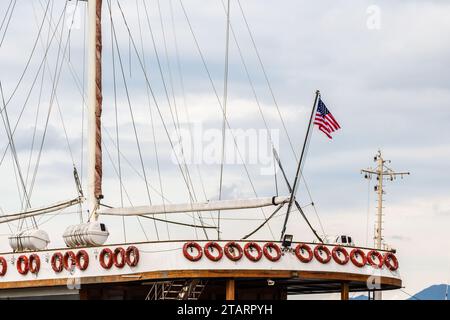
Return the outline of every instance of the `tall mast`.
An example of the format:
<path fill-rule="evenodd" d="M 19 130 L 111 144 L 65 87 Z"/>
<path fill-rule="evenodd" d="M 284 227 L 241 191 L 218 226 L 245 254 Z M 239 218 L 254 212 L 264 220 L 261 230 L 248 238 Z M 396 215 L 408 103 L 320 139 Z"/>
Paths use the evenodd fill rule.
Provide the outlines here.
<path fill-rule="evenodd" d="M 88 83 L 88 90 L 89 94 L 88 101 L 88 206 L 90 214 L 90 219 L 97 220 L 98 216 L 96 212 L 98 208 L 100 199 L 102 198 L 102 166 L 101 133 L 102 92 L 102 71 L 101 67 L 102 51 L 101 20 L 101 16 L 102 0 L 88 0 L 88 25 L 89 33 L 88 54 L 89 58 Z"/>
<path fill-rule="evenodd" d="M 376 169 L 369 168 L 361 170 L 361 173 L 365 173 L 365 179 L 371 179 L 372 175 L 375 175 L 377 180 L 377 184 L 374 189 L 377 193 L 378 198 L 377 213 L 376 218 L 374 240 L 376 249 L 383 249 L 383 238 L 382 234 L 383 226 L 383 194 L 385 193 L 383 189 L 384 185 L 383 184 L 384 178 L 393 181 L 399 175 L 402 179 L 404 175 L 409 175 L 409 172 L 396 172 L 387 166 L 386 163 L 390 163 L 390 160 L 385 160 L 382 156 L 381 151 L 378 151 L 377 155 L 373 158 L 377 165 Z M 374 296 L 375 300 L 381 300 L 382 296 L 381 291 L 376 291 Z"/>

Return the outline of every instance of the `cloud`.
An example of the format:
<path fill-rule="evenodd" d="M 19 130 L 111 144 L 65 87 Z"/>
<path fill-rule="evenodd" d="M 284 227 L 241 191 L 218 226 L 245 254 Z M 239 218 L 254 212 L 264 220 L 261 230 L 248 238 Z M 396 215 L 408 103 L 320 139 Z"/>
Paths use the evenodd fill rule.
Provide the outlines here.
<path fill-rule="evenodd" d="M 450 107 L 449 69 L 450 43 L 442 40 L 450 37 L 450 5 L 445 1 L 376 2 L 381 14 L 381 29 L 369 30 L 367 24 L 369 1 L 315 2 L 291 0 L 282 2 L 249 0 L 241 2 L 278 103 L 277 110 L 237 4 L 232 2 L 232 23 L 254 87 L 269 127 L 279 130 L 281 159 L 289 179 L 293 179 L 297 164 L 284 129 L 285 125 L 297 156 L 301 149 L 315 90 L 320 89 L 325 102 L 343 127 L 331 142 L 314 130 L 303 169 L 309 188 L 301 184 L 297 195 L 302 203 L 309 203 L 311 193 L 326 231 L 331 234 L 350 233 L 362 244 L 371 237 L 375 200 L 372 188 L 360 175 L 360 169 L 373 165 L 372 157 L 380 148 L 394 169 L 412 171 L 404 180 L 386 183 L 386 239 L 398 247 L 405 283 L 416 291 L 433 281 L 441 282 L 450 263 L 427 245 L 432 242 L 447 244 L 446 233 L 450 208 L 447 198 L 449 193 Z M 207 128 L 222 128 L 222 112 L 178 1 L 173 1 L 174 19 L 183 84 L 179 75 L 169 3 L 161 1 L 171 75 L 167 61 L 158 10 L 148 10 L 166 86 L 163 84 L 143 9 L 137 10 L 135 4 L 122 4 L 127 20 L 140 51 L 138 12 L 142 24 L 146 69 L 155 97 L 170 136 L 175 130 L 173 118 L 178 117 L 182 127 L 189 122 L 200 122 Z M 144 76 L 129 41 L 120 13 L 115 6 L 114 17 L 126 82 L 152 199 L 156 204 L 161 201 L 159 179 L 161 175 L 163 195 L 175 202 L 186 202 L 190 196 L 179 168 L 171 159 L 171 147 L 153 97 L 148 100 Z M 133 204 L 148 203 L 125 87 L 116 54 L 116 101 L 114 96 L 109 17 L 104 10 L 103 82 L 104 166 L 104 193 L 109 204 L 120 205 L 115 139 L 115 108 L 117 104 L 123 181 Z M 33 200 L 37 205 L 73 195 L 72 165 L 58 111 L 54 104 Z M 71 30 L 70 69 L 66 58 L 57 91 L 59 105 L 76 163 L 81 172 L 81 135 L 86 136 L 87 119 L 82 120 L 83 99 L 79 92 L 83 73 L 83 28 Z M 184 0 L 185 5 L 220 101 L 223 100 L 225 17 L 220 2 Z M 22 19 L 14 19 L 0 51 L 1 80 L 6 96 L 10 95 L 20 76 L 34 42 L 42 9 L 36 4 L 36 24 L 31 0 L 16 4 Z M 230 45 L 228 117 L 231 128 L 265 128 L 233 38 Z M 38 82 L 26 107 L 15 138 L 22 166 L 27 162 L 40 88 Z M 188 165 L 197 198 L 217 198 L 220 166 L 214 165 Z M 224 198 L 255 196 L 243 166 L 226 166 L 224 170 Z M 16 209 L 20 204 L 13 167 L 9 155 L 0 168 L 0 205 L 5 209 Z M 39 45 L 27 72 L 8 110 L 13 121 L 18 117 L 43 55 L 43 50 Z M 49 51 L 49 67 L 44 78 L 36 136 L 40 138 L 53 87 L 48 73 L 54 72 L 59 44 L 55 40 Z M 248 168 L 258 196 L 275 194 L 274 176 L 261 176 L 258 165 Z M 238 238 L 262 221 L 256 220 L 238 226 L 231 220 L 223 220 L 223 232 Z M 297 239 L 311 240 L 312 236 L 299 216 L 294 214 L 289 225 Z M 283 220 L 276 218 L 258 234 L 259 238 L 279 233 Z M 311 206 L 304 210 L 315 226 L 319 224 Z M 426 256 L 425 262 L 418 266 L 416 259 L 418 247 Z M 53 220 L 56 237 L 66 220 Z M 278 176 L 279 193 L 287 193 L 284 181 Z M 249 210 L 248 217 L 263 219 L 261 212 Z M 62 11 L 62 3 L 55 3 L 54 17 Z M 114 220 L 108 220 L 112 230 L 121 229 Z M 1 133 L 0 149 L 7 144 L 6 136 Z M 127 225 L 131 231 L 141 230 L 131 221 Z M 149 107 L 152 112 L 155 136 L 152 131 Z M 134 232 L 137 241 L 143 239 L 141 232 Z M 177 235 L 192 235 L 184 228 Z M 365 234 L 369 216 L 369 237 Z M 150 231 L 153 223 L 143 222 Z M 71 67 L 80 81 L 75 82 Z M 80 1 L 81 14 L 86 4 Z M 69 216 L 75 223 L 78 216 Z M 114 235 L 119 242 L 122 235 Z"/>

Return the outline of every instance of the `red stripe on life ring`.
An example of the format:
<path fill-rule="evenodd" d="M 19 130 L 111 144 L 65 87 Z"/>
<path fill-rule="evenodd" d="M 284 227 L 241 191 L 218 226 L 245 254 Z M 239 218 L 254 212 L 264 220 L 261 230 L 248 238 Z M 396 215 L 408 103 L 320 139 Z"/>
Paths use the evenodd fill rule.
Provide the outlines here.
<path fill-rule="evenodd" d="M 372 266 L 379 269 L 380 268 L 382 268 L 384 261 L 383 257 L 381 253 L 375 250 L 370 250 L 366 255 L 368 263 Z M 375 262 L 374 258 L 375 258 L 379 261 L 377 262 Z"/>
<path fill-rule="evenodd" d="M 295 249 L 295 254 L 300 261 L 304 263 L 309 263 L 313 258 L 313 252 L 309 245 L 303 243 L 299 243 Z M 303 253 L 305 250 L 308 254 L 309 255 L 305 257 L 303 254 Z"/>
<path fill-rule="evenodd" d="M 63 264 L 64 268 L 68 271 L 72 271 L 73 269 L 76 265 L 76 257 L 75 253 L 71 251 L 66 251 L 63 258 Z M 69 265 L 69 261 L 70 259 L 70 263 Z"/>
<path fill-rule="evenodd" d="M 201 247 L 198 243 L 194 242 L 188 242 L 184 244 L 183 249 L 183 253 L 185 257 L 189 260 L 194 262 L 200 260 L 203 254 L 203 251 Z M 195 256 L 190 253 L 194 250 L 192 249 L 196 249 L 198 253 Z M 190 249 L 190 252 L 188 252 L 188 249 Z"/>
<path fill-rule="evenodd" d="M 17 266 L 16 264 L 17 270 L 20 274 L 25 275 L 28 273 L 29 269 L 28 257 L 24 255 L 22 255 L 18 257 L 17 262 Z"/>
<path fill-rule="evenodd" d="M 100 265 L 105 269 L 109 269 L 112 267 L 113 263 L 113 253 L 110 248 L 105 248 L 100 252 L 99 259 Z M 107 257 L 107 261 L 105 261 L 106 255 Z"/>
<path fill-rule="evenodd" d="M 227 257 L 232 261 L 237 261 L 241 259 L 243 255 L 243 250 L 241 246 L 238 243 L 234 242 L 228 242 L 224 247 L 224 252 Z M 237 253 L 236 255 L 234 254 Z"/>
<path fill-rule="evenodd" d="M 121 247 L 117 247 L 114 251 L 114 263 L 115 267 L 119 268 L 123 268 L 126 263 L 126 250 Z"/>
<path fill-rule="evenodd" d="M 395 271 L 398 269 L 399 265 L 398 260 L 394 254 L 390 252 L 389 252 L 385 254 L 384 258 L 384 262 L 387 268 L 391 271 Z"/>
<path fill-rule="evenodd" d="M 347 264 L 350 258 L 349 259 L 349 255 L 346 249 L 340 246 L 335 246 L 332 251 L 332 256 L 334 261 L 339 264 L 342 265 L 343 265 Z"/>
<path fill-rule="evenodd" d="M 79 269 L 83 271 L 86 270 L 89 264 L 89 255 L 85 250 L 81 250 L 77 252 L 76 257 L 76 264 Z"/>
<path fill-rule="evenodd" d="M 51 260 L 51 265 L 53 270 L 58 273 L 62 271 L 64 267 L 63 257 L 62 253 L 58 252 L 57 252 L 53 254 Z"/>
<path fill-rule="evenodd" d="M 36 254 L 31 254 L 29 258 L 29 271 L 34 274 L 38 273 L 40 269 L 40 259 L 38 255 Z"/>
<path fill-rule="evenodd" d="M 205 245 L 204 250 L 205 256 L 212 261 L 218 261 L 222 258 L 223 254 L 223 251 L 220 245 L 216 242 L 209 242 Z M 217 251 L 217 255 L 213 255 L 211 251 L 211 248 Z"/>
<path fill-rule="evenodd" d="M 278 261 L 281 258 L 282 254 L 280 247 L 276 244 L 272 242 L 268 242 L 270 243 L 266 243 L 263 247 L 263 252 L 265 257 L 271 261 L 274 262 Z M 275 251 L 275 255 L 270 254 L 272 253 L 270 252 Z"/>
<path fill-rule="evenodd" d="M 315 257 L 320 263 L 324 264 L 328 263 L 331 259 L 331 253 L 330 251 L 326 246 L 322 245 L 317 245 L 314 250 L 314 255 Z M 325 258 L 322 257 L 321 252 L 325 252 L 326 256 Z"/>
<path fill-rule="evenodd" d="M 4 276 L 6 274 L 7 270 L 7 263 L 5 258 L 4 257 L 0 257 L 0 261 L 1 267 L 0 272 L 0 276 Z"/>
<path fill-rule="evenodd" d="M 256 262 L 260 260 L 262 256 L 262 250 L 260 246 L 257 243 L 253 242 L 248 242 L 244 247 L 244 252 L 246 257 L 250 260 L 254 262 Z M 258 252 L 257 253 L 257 255 L 255 256 L 251 253 L 254 251 Z"/>
<path fill-rule="evenodd" d="M 126 250 L 126 256 L 125 254 L 126 259 L 126 263 L 131 267 L 133 267 L 137 265 L 139 261 L 140 257 L 139 251 L 137 247 L 133 246 L 129 246 Z"/>
<path fill-rule="evenodd" d="M 362 250 L 357 248 L 354 248 L 350 253 L 350 258 L 353 264 L 357 267 L 361 268 L 365 266 L 367 262 L 367 260 L 366 256 Z M 361 261 L 357 260 L 357 256 L 359 256 L 361 257 Z"/>

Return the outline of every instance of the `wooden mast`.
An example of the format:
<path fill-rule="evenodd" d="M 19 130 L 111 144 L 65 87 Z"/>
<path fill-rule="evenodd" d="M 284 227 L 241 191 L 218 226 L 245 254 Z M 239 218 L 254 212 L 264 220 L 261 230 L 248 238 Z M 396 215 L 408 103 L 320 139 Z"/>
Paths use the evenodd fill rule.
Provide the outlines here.
<path fill-rule="evenodd" d="M 101 67 L 102 49 L 101 22 L 101 16 L 102 0 L 88 0 L 88 8 L 89 42 L 88 46 L 89 54 L 88 88 L 89 92 L 88 103 L 88 191 L 88 206 L 90 214 L 90 219 L 97 220 L 98 216 L 96 212 L 99 205 L 99 201 L 102 197 L 102 160 L 101 137 L 101 123 L 102 101 L 102 71 Z"/>

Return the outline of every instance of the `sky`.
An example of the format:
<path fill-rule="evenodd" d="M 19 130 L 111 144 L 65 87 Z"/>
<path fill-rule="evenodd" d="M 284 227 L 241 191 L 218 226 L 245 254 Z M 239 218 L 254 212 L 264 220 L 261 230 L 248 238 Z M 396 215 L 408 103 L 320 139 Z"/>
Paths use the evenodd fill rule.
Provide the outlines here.
<path fill-rule="evenodd" d="M 230 3 L 231 30 L 229 46 L 226 153 L 229 157 L 223 168 L 222 199 L 228 199 L 287 194 L 287 189 L 280 172 L 274 177 L 268 136 L 272 137 L 290 181 L 294 179 L 298 156 L 301 151 L 316 89 L 342 127 L 330 140 L 314 128 L 302 171 L 308 187 L 301 181 L 297 196 L 315 229 L 330 236 L 350 234 L 358 245 L 372 245 L 376 206 L 375 181 L 369 182 L 359 173 L 361 169 L 376 166 L 372 159 L 379 149 L 395 170 L 412 172 L 409 177 L 386 182 L 384 200 L 384 241 L 398 251 L 405 292 L 415 293 L 428 285 L 450 282 L 450 241 L 447 236 L 450 225 L 450 85 L 450 19 L 450 4 L 446 1 L 263 1 L 249 0 L 240 2 L 259 54 L 255 51 L 237 0 Z M 147 1 L 119 1 L 132 37 L 126 31 L 124 20 L 115 0 L 111 3 L 116 41 L 111 41 L 112 34 L 107 2 L 103 9 L 103 73 L 104 203 L 112 206 L 162 203 L 163 198 L 173 203 L 189 201 L 189 194 L 172 149 L 179 150 L 181 135 L 195 197 L 200 201 L 219 198 L 219 186 L 225 62 L 226 17 L 222 1 L 177 0 Z M 70 1 L 64 11 L 64 0 L 54 2 L 23 0 L 16 3 L 9 25 L 5 20 L 0 29 L 0 77 L 11 127 L 19 120 L 14 140 L 24 180 L 30 189 L 48 114 L 48 125 L 31 198 L 34 207 L 76 197 L 76 190 L 72 173 L 74 163 L 86 188 L 86 122 L 83 95 L 86 91 L 85 2 Z M 127 241 L 174 238 L 201 237 L 201 231 L 159 224 L 157 233 L 151 220 L 126 218 Z M 6 214 L 21 210 L 21 185 L 17 184 L 14 160 L 8 150 L 0 166 L 0 206 Z M 264 217 L 260 210 L 244 213 L 223 213 L 222 238 L 241 237 L 259 225 Z M 61 214 L 39 218 L 43 228 L 50 233 L 53 246 L 63 245 L 61 236 L 66 224 L 80 222 L 78 208 L 71 208 Z M 312 241 L 313 235 L 296 211 L 290 218 L 287 230 L 299 241 Z M 255 235 L 255 239 L 278 238 L 284 220 L 281 215 Z M 115 218 L 104 217 L 111 233 L 110 241 L 123 241 L 122 222 Z M 119 188 L 116 128 L 119 134 L 123 202 Z M 8 225 L 0 227 L 2 249 L 7 250 Z M 3 126 L 0 136 L 0 157 L 9 141 Z M 408 295 L 399 290 L 385 294 L 387 298 L 407 299 Z M 191 223 L 192 216 L 172 214 L 171 219 Z M 0 5 L 0 18 L 8 12 L 8 0 Z M 217 223 L 211 216 L 204 215 L 206 224 Z M 149 184 L 148 192 L 143 178 L 144 172 Z M 145 67 L 149 87 L 142 71 Z M 242 157 L 246 165 L 236 163 Z M 240 153 L 236 152 L 235 136 Z"/>

